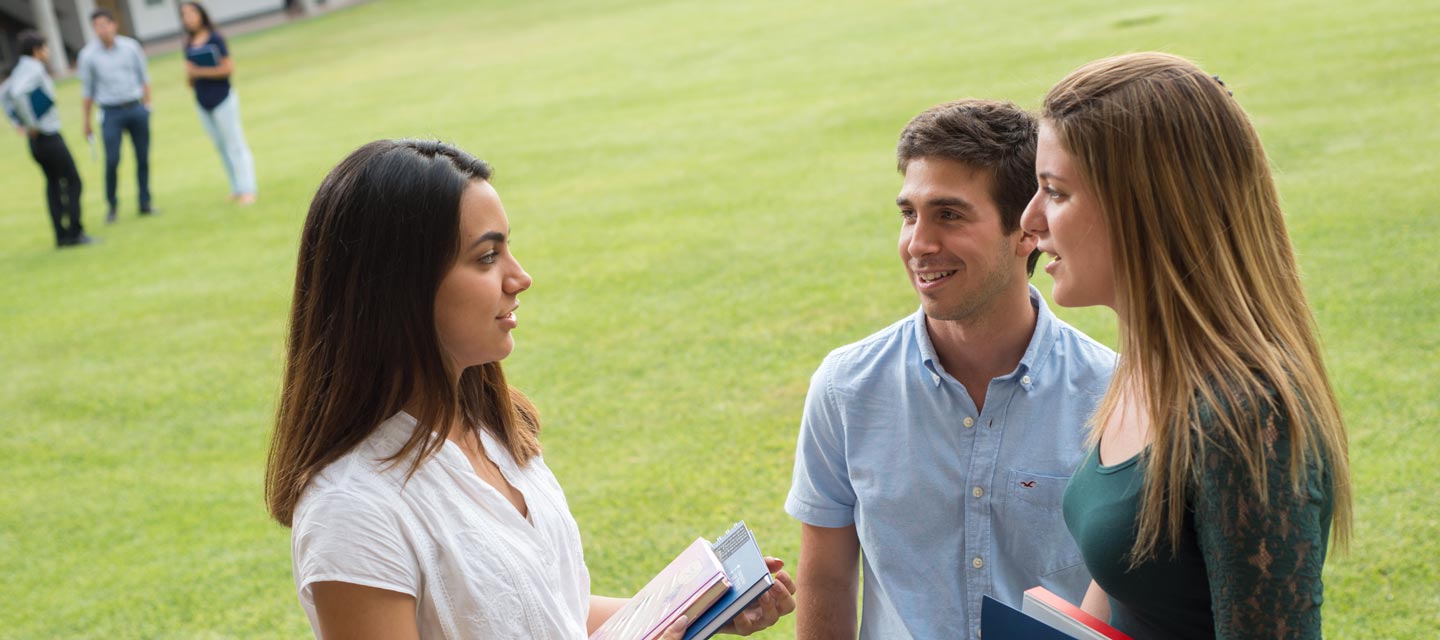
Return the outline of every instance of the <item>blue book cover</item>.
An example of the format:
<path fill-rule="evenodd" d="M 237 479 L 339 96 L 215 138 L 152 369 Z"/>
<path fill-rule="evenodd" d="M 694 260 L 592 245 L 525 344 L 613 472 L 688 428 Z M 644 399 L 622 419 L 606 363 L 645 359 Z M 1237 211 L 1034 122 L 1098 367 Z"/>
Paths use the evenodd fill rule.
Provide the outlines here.
<path fill-rule="evenodd" d="M 727 592 L 689 626 L 684 636 L 685 640 L 705 640 L 712 636 L 736 615 L 770 588 L 774 580 L 770 573 L 756 541 L 745 523 L 740 521 L 714 543 L 713 548 L 725 571 L 731 586 Z"/>
<path fill-rule="evenodd" d="M 45 93 L 43 88 L 37 87 L 29 94 L 29 99 L 33 114 L 37 122 L 41 118 L 53 107 L 54 103 L 52 99 Z"/>
<path fill-rule="evenodd" d="M 215 67 L 219 66 L 221 58 L 215 45 L 207 45 L 197 48 L 187 49 L 186 54 L 187 59 L 196 65 L 202 67 Z"/>
<path fill-rule="evenodd" d="M 1025 613 L 1001 602 L 985 594 L 982 598 L 981 623 L 981 637 L 987 640 L 1073 640 L 1072 637 Z"/>

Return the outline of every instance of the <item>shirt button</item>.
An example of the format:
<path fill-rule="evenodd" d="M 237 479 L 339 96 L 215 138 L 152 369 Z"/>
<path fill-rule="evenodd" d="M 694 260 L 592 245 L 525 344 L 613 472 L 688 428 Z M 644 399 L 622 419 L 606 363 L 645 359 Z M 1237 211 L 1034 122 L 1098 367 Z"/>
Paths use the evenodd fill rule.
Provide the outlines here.
<path fill-rule="evenodd" d="M 1027 385 L 1031 384 L 1031 380 L 1030 376 L 1026 375 L 1024 376 L 1023 376 L 1021 380 L 1022 384 Z"/>
<path fill-rule="evenodd" d="M 932 374 L 932 379 L 935 384 L 939 384 L 941 380 L 940 376 L 935 374 Z"/>
<path fill-rule="evenodd" d="M 981 498 L 984 494 L 983 489 L 979 486 L 975 486 L 972 490 L 972 495 L 976 498 Z"/>
<path fill-rule="evenodd" d="M 966 416 L 963 421 L 963 426 L 967 428 L 973 427 L 974 423 L 974 418 Z"/>
<path fill-rule="evenodd" d="M 985 562 L 979 557 L 975 557 L 972 561 L 972 566 L 977 569 L 983 568 Z"/>

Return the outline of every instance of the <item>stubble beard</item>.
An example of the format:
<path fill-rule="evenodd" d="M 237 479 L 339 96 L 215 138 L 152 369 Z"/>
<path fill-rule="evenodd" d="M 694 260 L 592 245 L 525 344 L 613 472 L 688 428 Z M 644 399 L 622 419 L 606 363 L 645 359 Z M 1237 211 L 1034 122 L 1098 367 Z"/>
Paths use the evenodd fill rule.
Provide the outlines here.
<path fill-rule="evenodd" d="M 927 298 L 922 295 L 922 306 L 927 317 L 936 321 L 959 322 L 968 321 L 982 314 L 994 305 L 1014 283 L 1014 277 L 1007 259 L 1010 248 L 1007 243 L 997 255 L 997 259 L 986 273 L 978 274 L 972 273 L 968 265 L 958 271 L 956 276 L 977 276 L 981 277 L 970 292 L 960 292 L 961 299 L 949 301 Z"/>

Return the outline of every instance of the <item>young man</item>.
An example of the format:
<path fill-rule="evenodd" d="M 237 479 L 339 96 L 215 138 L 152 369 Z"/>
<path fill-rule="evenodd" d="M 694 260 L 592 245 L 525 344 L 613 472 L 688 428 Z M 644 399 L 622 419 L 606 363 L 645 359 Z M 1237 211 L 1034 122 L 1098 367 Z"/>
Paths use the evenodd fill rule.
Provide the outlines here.
<path fill-rule="evenodd" d="M 61 248 L 91 244 L 94 240 L 85 234 L 81 220 L 81 203 L 82 181 L 68 148 L 60 133 L 61 124 L 52 81 L 45 68 L 50 54 L 46 41 L 34 30 L 23 30 L 17 38 L 21 55 L 9 80 L 0 87 L 0 103 L 12 121 L 28 137 L 31 154 L 46 177 L 46 196 L 57 245 Z"/>
<path fill-rule="evenodd" d="M 797 624 L 799 638 L 855 638 L 857 590 L 862 566 L 864 590 L 860 637 L 881 639 L 978 637 L 982 594 L 1016 605 L 1025 589 L 1039 584 L 1074 602 L 1080 602 L 1090 579 L 1063 522 L 1060 501 L 1068 478 L 1084 454 L 1085 423 L 1108 385 L 1115 353 L 1056 318 L 1027 279 L 1038 258 L 1035 237 L 1019 230 L 1019 218 L 1036 189 L 1034 166 L 1037 125 L 1031 116 L 1012 104 L 967 99 L 937 106 L 915 117 L 902 132 L 896 153 L 904 184 L 897 199 L 901 221 L 898 251 L 921 302 L 920 311 L 861 341 L 830 353 L 813 377 L 803 417 L 787 511 L 802 522 Z"/>
<path fill-rule="evenodd" d="M 78 62 L 78 74 L 82 83 L 83 130 L 87 140 L 92 138 L 92 107 L 96 102 L 101 106 L 102 132 L 106 164 L 107 224 L 115 222 L 117 204 L 116 189 L 121 139 L 124 132 L 129 132 L 135 153 L 140 215 L 155 213 L 151 203 L 148 157 L 149 150 L 151 99 L 146 57 L 139 43 L 133 39 L 116 34 L 118 27 L 113 14 L 101 8 L 91 14 L 92 26 L 97 37 L 80 51 Z"/>

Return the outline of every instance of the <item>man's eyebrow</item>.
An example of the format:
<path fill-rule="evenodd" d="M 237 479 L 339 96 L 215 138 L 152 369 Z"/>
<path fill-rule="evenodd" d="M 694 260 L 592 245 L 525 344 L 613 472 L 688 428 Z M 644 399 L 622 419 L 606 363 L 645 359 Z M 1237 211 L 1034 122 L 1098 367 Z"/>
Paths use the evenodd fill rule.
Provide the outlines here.
<path fill-rule="evenodd" d="M 929 207 L 951 207 L 963 210 L 973 210 L 974 206 L 969 202 L 961 198 L 953 197 L 940 197 L 925 201 Z M 902 196 L 896 198 L 896 202 L 897 206 L 910 206 L 911 202 L 909 198 Z"/>
<path fill-rule="evenodd" d="M 498 231 L 490 231 L 483 234 L 475 240 L 467 247 L 466 251 L 473 249 L 478 245 L 488 241 L 503 243 L 506 241 L 506 234 Z"/>

